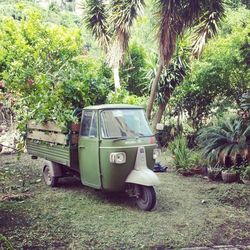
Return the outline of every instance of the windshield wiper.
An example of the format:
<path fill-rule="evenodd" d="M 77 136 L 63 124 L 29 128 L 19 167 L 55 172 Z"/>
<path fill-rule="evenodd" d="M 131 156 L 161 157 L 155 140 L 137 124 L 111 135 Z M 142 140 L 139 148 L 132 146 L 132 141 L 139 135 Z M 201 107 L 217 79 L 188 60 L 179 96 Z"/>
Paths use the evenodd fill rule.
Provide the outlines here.
<path fill-rule="evenodd" d="M 150 135 L 145 135 L 141 133 L 139 133 L 138 136 L 138 138 L 149 137 L 151 137 L 156 136 L 154 134 Z"/>
<path fill-rule="evenodd" d="M 124 136 L 115 138 L 111 138 L 114 140 L 112 141 L 117 141 L 129 139 L 133 139 L 144 138 L 153 137 L 154 135 L 155 134 L 151 135 L 145 135 L 141 133 L 140 133 L 135 136 L 137 137 L 130 137 Z"/>
<path fill-rule="evenodd" d="M 113 141 L 125 140 L 129 138 L 125 136 L 121 137 L 113 138 Z"/>

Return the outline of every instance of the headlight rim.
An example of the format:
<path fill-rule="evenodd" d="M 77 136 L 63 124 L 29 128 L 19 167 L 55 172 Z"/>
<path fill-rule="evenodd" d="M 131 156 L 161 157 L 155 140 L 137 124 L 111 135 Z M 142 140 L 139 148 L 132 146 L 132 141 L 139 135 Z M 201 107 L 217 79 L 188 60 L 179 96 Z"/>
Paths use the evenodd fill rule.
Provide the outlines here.
<path fill-rule="evenodd" d="M 126 153 L 124 152 L 114 152 L 110 153 L 110 163 L 115 164 L 122 164 L 126 163 L 127 157 L 126 158 Z M 123 159 L 122 160 L 118 158 L 122 155 Z"/>

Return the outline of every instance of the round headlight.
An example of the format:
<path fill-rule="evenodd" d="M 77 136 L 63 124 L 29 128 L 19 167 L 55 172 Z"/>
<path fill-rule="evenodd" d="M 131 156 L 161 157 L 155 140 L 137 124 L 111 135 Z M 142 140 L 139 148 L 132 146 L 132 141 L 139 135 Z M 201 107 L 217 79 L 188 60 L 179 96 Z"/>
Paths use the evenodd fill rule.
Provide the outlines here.
<path fill-rule="evenodd" d="M 126 153 L 124 152 L 114 152 L 116 153 L 111 153 L 110 156 L 110 161 L 111 163 L 122 164 L 126 162 Z"/>

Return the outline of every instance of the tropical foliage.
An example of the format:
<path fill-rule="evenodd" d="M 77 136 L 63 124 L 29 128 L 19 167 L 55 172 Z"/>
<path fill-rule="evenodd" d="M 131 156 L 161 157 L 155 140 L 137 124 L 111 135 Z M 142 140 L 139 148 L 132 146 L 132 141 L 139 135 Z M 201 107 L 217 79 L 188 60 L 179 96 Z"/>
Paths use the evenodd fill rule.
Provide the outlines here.
<path fill-rule="evenodd" d="M 242 171 L 241 175 L 242 179 L 246 180 L 250 180 L 250 165 L 248 165 L 248 167 L 247 165 L 243 171 Z"/>
<path fill-rule="evenodd" d="M 127 53 L 124 59 L 124 62 L 122 66 L 120 71 L 120 75 L 122 80 L 122 84 L 129 92 L 138 96 L 141 96 L 147 94 L 148 86 L 148 84 L 147 71 L 149 67 L 147 61 L 146 62 L 147 55 L 145 49 L 141 46 L 136 43 L 132 43 L 129 48 Z"/>
<path fill-rule="evenodd" d="M 169 144 L 169 148 L 173 156 L 175 165 L 177 170 L 180 169 L 184 170 L 188 170 L 192 168 L 203 167 L 201 166 L 206 166 L 207 162 L 204 159 L 202 152 L 197 150 L 191 149 L 188 147 L 188 143 L 187 138 L 183 135 L 179 135 Z"/>
<path fill-rule="evenodd" d="M 62 122 L 72 120 L 72 112 L 74 108 L 99 103 L 136 103 L 144 105 L 149 99 L 150 86 L 158 79 L 157 90 L 154 95 L 153 126 L 163 117 L 166 124 L 176 124 L 187 132 L 195 132 L 216 116 L 222 116 L 224 111 L 237 107 L 243 94 L 249 86 L 249 9 L 245 8 L 246 1 L 230 1 L 224 6 L 221 1 L 187 1 L 184 7 L 183 2 L 147 0 L 143 1 L 111 1 L 87 0 L 85 7 L 85 25 L 81 25 L 81 19 L 72 13 L 52 4 L 49 9 L 41 11 L 34 2 L 22 2 L 14 5 L 14 1 L 0 1 L 0 24 L 1 28 L 0 41 L 0 80 L 5 86 L 0 95 L 1 100 L 14 108 L 21 122 L 35 116 L 37 120 L 56 119 Z M 114 94 L 112 84 L 115 78 L 107 63 L 111 51 L 121 51 L 112 55 L 119 57 L 119 71 L 122 90 Z M 157 42 L 155 28 L 158 27 Z M 160 47 L 160 55 L 156 50 Z M 138 15 L 144 10 L 144 15 Z M 216 25 L 220 20 L 221 26 Z M 216 32 L 219 36 L 213 37 Z M 100 47 L 93 38 L 99 42 Z M 199 55 L 199 60 L 194 59 Z M 103 53 L 102 47 L 107 53 Z M 21 106 L 23 112 L 19 112 Z M 60 112 L 63 108 L 66 112 Z"/>
<path fill-rule="evenodd" d="M 29 118 L 34 118 L 40 121 L 49 120 L 56 120 L 59 122 L 64 123 L 73 119 L 72 114 L 73 108 L 82 107 L 92 104 L 104 103 L 109 92 L 110 80 L 110 73 L 103 62 L 90 57 L 82 48 L 83 41 L 79 29 L 69 29 L 59 25 L 45 23 L 39 11 L 32 9 L 22 11 L 23 15 L 18 21 L 12 18 L 5 18 L 0 24 L 1 33 L 0 36 L 0 62 L 1 74 L 0 76 L 5 83 L 7 91 L 12 93 L 16 97 L 15 108 L 19 120 L 24 124 Z"/>
<path fill-rule="evenodd" d="M 207 40 L 215 35 L 218 30 L 218 23 L 224 15 L 224 8 L 223 1 L 219 0 L 203 1 L 163 1 L 159 0 L 158 3 L 159 9 L 158 13 L 159 23 L 159 30 L 158 34 L 159 44 L 160 63 L 158 69 L 154 82 L 152 84 L 148 105 L 147 110 L 147 115 L 150 119 L 154 100 L 156 95 L 158 83 L 164 66 L 168 67 L 176 49 L 177 41 L 187 28 L 195 26 L 195 38 L 193 44 L 193 54 L 195 57 L 199 57 Z M 162 115 L 162 111 L 160 108 L 154 124 L 160 122 Z"/>
<path fill-rule="evenodd" d="M 249 144 L 250 128 L 250 124 L 245 122 L 239 118 L 233 118 L 222 122 L 215 126 L 210 126 L 202 129 L 198 137 L 199 144 L 205 156 L 210 162 L 211 164 L 215 164 L 219 163 L 226 166 L 239 165 L 244 161 L 250 162 L 250 151 Z"/>
<path fill-rule="evenodd" d="M 191 151 L 188 147 L 186 138 L 184 136 L 180 135 L 176 137 L 174 141 L 172 141 L 169 145 L 169 150 L 170 148 L 172 155 L 173 153 L 174 161 L 175 165 L 177 169 L 182 168 L 182 169 L 186 169 L 190 168 L 191 164 Z"/>
<path fill-rule="evenodd" d="M 116 90 L 120 87 L 119 66 L 123 61 L 125 52 L 128 48 L 131 27 L 137 17 L 143 10 L 144 4 L 144 0 L 126 1 L 117 0 L 113 0 L 105 4 L 104 1 L 98 0 L 86 0 L 85 10 L 86 12 L 84 18 L 86 22 L 88 28 L 99 42 L 104 49 L 104 50 L 108 52 L 107 56 L 107 60 L 114 73 L 114 81 Z"/>
<path fill-rule="evenodd" d="M 236 11 L 228 10 L 228 16 L 223 24 L 217 38 L 215 38 L 208 43 L 199 61 L 193 61 L 190 66 L 190 70 L 181 85 L 177 86 L 173 94 L 170 99 L 169 105 L 171 109 L 179 110 L 186 115 L 191 126 L 197 130 L 202 127 L 209 117 L 217 116 L 231 108 L 235 108 L 240 103 L 242 94 L 249 88 L 250 76 L 249 67 L 245 60 L 247 53 L 246 44 L 249 44 L 249 31 L 250 25 L 249 21 L 250 16 L 250 12 L 244 9 L 240 9 Z M 243 53 L 242 47 L 245 48 Z M 248 53 L 250 51 L 248 47 Z"/>
<path fill-rule="evenodd" d="M 131 94 L 129 94 L 127 90 L 123 88 L 121 88 L 116 91 L 114 92 L 115 91 L 110 92 L 107 98 L 107 102 L 113 104 L 117 104 L 121 103 L 124 104 L 129 104 L 142 106 L 146 107 L 146 98 L 144 97 L 139 97 L 135 95 Z"/>

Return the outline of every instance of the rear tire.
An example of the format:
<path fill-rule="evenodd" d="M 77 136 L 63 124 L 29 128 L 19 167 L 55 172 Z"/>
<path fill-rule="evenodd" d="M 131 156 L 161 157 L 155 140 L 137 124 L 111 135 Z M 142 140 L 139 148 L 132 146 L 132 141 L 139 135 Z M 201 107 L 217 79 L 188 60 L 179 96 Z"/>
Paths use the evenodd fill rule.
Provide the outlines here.
<path fill-rule="evenodd" d="M 136 203 L 140 209 L 144 210 L 145 211 L 151 211 L 154 207 L 156 203 L 156 194 L 154 188 L 151 186 L 147 186 L 137 185 L 135 186 L 136 190 L 135 189 L 137 196 Z"/>
<path fill-rule="evenodd" d="M 44 180 L 46 184 L 47 185 L 51 187 L 56 187 L 58 183 L 58 177 L 56 177 L 54 176 L 52 171 L 51 166 L 45 165 L 43 170 L 43 174 Z"/>

